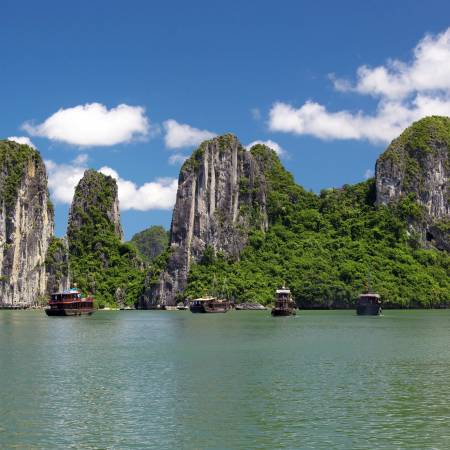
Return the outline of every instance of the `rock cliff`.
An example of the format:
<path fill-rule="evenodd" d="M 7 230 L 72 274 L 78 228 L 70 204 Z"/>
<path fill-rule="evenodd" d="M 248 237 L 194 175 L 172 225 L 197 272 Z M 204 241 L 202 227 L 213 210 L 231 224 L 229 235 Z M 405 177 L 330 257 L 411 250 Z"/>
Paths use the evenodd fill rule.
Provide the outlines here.
<path fill-rule="evenodd" d="M 268 226 L 266 207 L 266 185 L 264 176 L 256 160 L 251 153 L 244 149 L 235 136 L 228 134 L 204 142 L 183 165 L 180 172 L 176 203 L 173 213 L 170 236 L 170 249 L 166 268 L 156 282 L 152 276 L 148 277 L 145 292 L 140 307 L 151 307 L 157 304 L 164 305 L 174 305 L 177 301 L 177 294 L 181 293 L 186 286 L 189 269 L 192 262 L 199 262 L 206 250 L 216 253 L 221 252 L 228 258 L 237 259 L 247 242 L 248 233 L 251 228 L 266 230 Z"/>
<path fill-rule="evenodd" d="M 137 255 L 135 247 L 130 244 L 123 243 L 123 235 L 120 219 L 117 183 L 113 178 L 93 170 L 87 170 L 76 188 L 69 214 L 69 220 L 67 234 L 69 253 L 70 274 L 73 282 L 85 293 L 92 293 L 99 305 L 116 305 L 119 299 L 121 304 L 133 304 L 142 290 L 143 276 L 142 264 Z M 116 296 L 116 291 L 121 294 Z"/>
<path fill-rule="evenodd" d="M 45 261 L 47 249 L 53 233 L 53 209 L 49 199 L 45 166 L 38 152 L 30 147 L 9 141 L 0 141 L 0 303 L 6 304 L 21 303 L 28 305 L 40 302 L 46 291 L 46 280 Z"/>
<path fill-rule="evenodd" d="M 49 295 L 55 292 L 59 292 L 70 288 L 69 263 L 68 244 L 66 238 L 59 238 L 53 237 L 50 242 L 47 252 L 45 263 L 47 276 L 47 294 Z"/>
<path fill-rule="evenodd" d="M 72 254 L 80 240 L 87 239 L 91 240 L 92 236 L 80 232 L 92 227 L 92 231 L 99 232 L 98 225 L 105 223 L 123 241 L 123 231 L 121 226 L 120 217 L 117 182 L 111 177 L 91 169 L 85 171 L 84 175 L 76 187 L 72 203 L 69 214 L 68 231 L 69 250 Z"/>
<path fill-rule="evenodd" d="M 433 116 L 424 118 L 405 130 L 399 137 L 393 141 L 385 152 L 381 155 L 376 164 L 376 186 L 377 204 L 385 204 L 394 203 L 406 198 L 416 201 L 420 206 L 423 213 L 419 214 L 411 212 L 410 223 L 411 230 L 418 232 L 423 243 L 431 244 L 441 249 L 449 249 L 450 236 L 446 231 L 450 217 L 450 186 L 449 182 L 450 166 L 450 118 L 446 117 Z"/>

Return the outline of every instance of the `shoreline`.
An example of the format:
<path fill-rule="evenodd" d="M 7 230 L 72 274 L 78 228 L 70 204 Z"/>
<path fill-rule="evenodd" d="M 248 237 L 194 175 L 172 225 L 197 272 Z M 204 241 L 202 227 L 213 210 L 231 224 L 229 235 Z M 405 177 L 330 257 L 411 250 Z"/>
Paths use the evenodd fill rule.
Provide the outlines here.
<path fill-rule="evenodd" d="M 396 306 L 392 307 L 382 307 L 383 311 L 420 311 L 443 310 L 450 310 L 450 305 L 445 307 L 400 307 Z M 131 309 L 109 308 L 103 308 L 94 310 L 94 312 L 100 312 L 137 311 L 152 311 L 172 313 L 175 312 L 187 312 L 185 311 L 169 311 L 155 308 L 143 309 L 129 308 Z M 298 312 L 305 311 L 355 311 L 356 307 L 342 308 L 321 308 L 318 307 L 314 308 L 298 308 Z M 45 310 L 46 307 L 7 307 L 0 307 L 0 311 L 36 311 Z M 266 310 L 245 310 L 241 311 L 232 309 L 242 314 L 243 311 L 260 312 L 266 312 L 271 310 L 271 307 L 266 307 Z"/>

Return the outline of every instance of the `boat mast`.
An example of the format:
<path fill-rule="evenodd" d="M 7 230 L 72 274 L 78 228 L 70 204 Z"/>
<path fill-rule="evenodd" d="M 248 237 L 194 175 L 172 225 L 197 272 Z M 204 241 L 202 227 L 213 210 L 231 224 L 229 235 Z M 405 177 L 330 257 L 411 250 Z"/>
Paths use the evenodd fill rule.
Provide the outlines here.
<path fill-rule="evenodd" d="M 366 287 L 367 293 L 370 293 L 371 291 L 371 269 L 370 262 L 368 263 L 367 272 L 367 278 Z"/>

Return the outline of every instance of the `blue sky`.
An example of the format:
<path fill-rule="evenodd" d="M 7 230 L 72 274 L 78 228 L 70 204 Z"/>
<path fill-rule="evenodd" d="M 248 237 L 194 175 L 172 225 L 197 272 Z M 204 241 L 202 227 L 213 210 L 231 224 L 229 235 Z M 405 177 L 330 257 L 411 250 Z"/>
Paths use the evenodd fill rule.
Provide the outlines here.
<path fill-rule="evenodd" d="M 120 178 L 122 220 L 127 237 L 155 223 L 170 227 L 171 208 L 181 157 L 189 155 L 201 137 L 233 131 L 245 145 L 258 140 L 272 140 L 283 149 L 282 160 L 300 184 L 313 191 L 363 180 L 391 138 L 408 123 L 425 114 L 450 114 L 450 4 L 446 1 L 375 2 L 289 1 L 228 2 L 196 1 L 149 2 L 145 1 L 3 1 L 0 34 L 0 137 L 29 137 L 47 162 L 52 196 L 56 206 L 56 234 L 65 234 L 71 189 L 85 167 L 93 167 Z"/>

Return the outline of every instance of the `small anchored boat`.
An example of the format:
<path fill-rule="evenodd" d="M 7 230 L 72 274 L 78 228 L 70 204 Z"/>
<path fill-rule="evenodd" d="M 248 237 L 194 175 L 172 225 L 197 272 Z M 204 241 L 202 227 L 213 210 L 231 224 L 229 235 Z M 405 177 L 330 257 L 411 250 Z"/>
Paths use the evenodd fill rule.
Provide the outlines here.
<path fill-rule="evenodd" d="M 71 288 L 71 289 L 56 293 L 51 294 L 51 298 L 45 311 L 48 316 L 72 316 L 89 315 L 94 312 L 93 301 L 92 297 L 83 298 L 81 292 L 76 288 Z"/>
<path fill-rule="evenodd" d="M 280 289 L 276 289 L 276 295 L 275 306 L 271 312 L 272 316 L 285 316 L 296 315 L 297 306 L 292 297 L 291 291 L 284 286 Z"/>
<path fill-rule="evenodd" d="M 231 308 L 230 301 L 222 299 L 218 299 L 215 297 L 205 297 L 203 298 L 199 298 L 191 301 L 189 308 L 192 313 L 224 313 L 228 312 Z"/>
<path fill-rule="evenodd" d="M 364 293 L 360 294 L 356 302 L 356 309 L 357 315 L 380 315 L 382 311 L 381 298 L 379 294 L 371 292 L 371 272 L 370 267 L 368 269 L 367 280 L 365 284 L 365 288 Z"/>
<path fill-rule="evenodd" d="M 380 315 L 382 310 L 381 301 L 380 295 L 373 293 L 368 292 L 362 294 L 358 297 L 356 305 L 356 309 L 357 315 Z"/>

